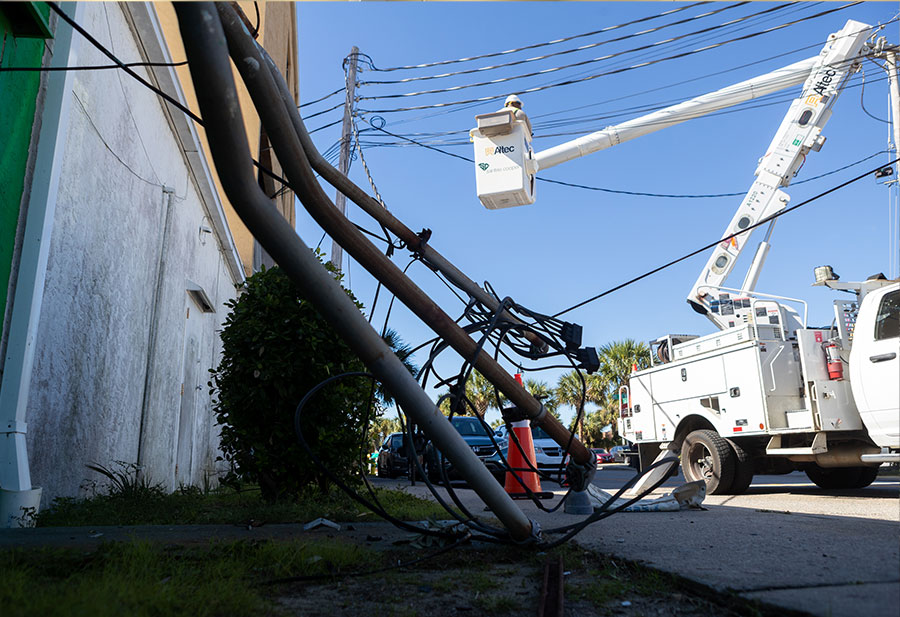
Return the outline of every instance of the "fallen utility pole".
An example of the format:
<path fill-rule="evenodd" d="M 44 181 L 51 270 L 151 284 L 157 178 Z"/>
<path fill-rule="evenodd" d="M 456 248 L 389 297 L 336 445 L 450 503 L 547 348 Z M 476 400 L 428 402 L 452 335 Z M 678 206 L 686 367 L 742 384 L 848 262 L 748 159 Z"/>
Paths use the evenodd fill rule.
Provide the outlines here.
<path fill-rule="evenodd" d="M 395 217 L 380 203 L 348 179 L 346 174 L 335 168 L 318 152 L 301 119 L 292 114 L 291 119 L 304 150 L 313 169 L 342 195 L 346 196 L 377 222 L 392 233 L 427 265 L 442 273 L 454 285 L 491 311 L 497 312 L 500 302 L 456 267 L 428 243 L 426 234 L 417 234 Z M 258 51 L 267 60 L 285 106 L 292 106 L 292 97 L 285 81 L 277 72 L 276 66 L 264 48 L 258 46 Z M 543 353 L 548 349 L 547 343 L 538 335 L 529 331 L 523 335 Z M 504 310 L 500 313 L 501 318 L 520 326 L 524 324 L 521 320 Z"/>
<path fill-rule="evenodd" d="M 253 176 L 251 159 L 221 24 L 216 13 L 216 6 L 210 3 L 176 3 L 175 8 L 213 159 L 224 189 L 231 203 L 248 228 L 335 329 L 353 348 L 375 376 L 389 388 L 398 402 L 465 476 L 482 499 L 506 527 L 512 538 L 521 541 L 537 536 L 539 530 L 517 507 L 422 389 L 402 363 L 367 322 L 354 303 L 285 220 L 272 206 Z M 257 72 L 269 75 L 265 65 L 256 65 Z"/>
<path fill-rule="evenodd" d="M 358 56 L 358 48 L 353 46 L 347 59 L 346 94 L 340 146 L 339 167 L 341 173 L 346 176 L 349 171 L 353 106 L 355 101 L 356 79 Z M 335 238 L 332 242 L 331 261 L 338 271 L 342 271 L 343 250 Z M 346 216 L 346 196 L 338 189 L 335 198 L 335 205 L 342 216 Z"/>
<path fill-rule="evenodd" d="M 283 164 L 286 174 L 302 203 L 321 227 L 401 301 L 489 380 L 529 419 L 540 426 L 560 445 L 569 447 L 572 461 L 584 470 L 575 490 L 584 491 L 595 466 L 595 456 L 553 416 L 486 352 L 448 315 L 344 217 L 340 216 L 316 179 L 294 127 L 302 122 L 294 104 L 285 107 L 275 83 L 277 72 L 268 67 L 256 44 L 246 31 L 233 9 L 226 4 L 218 4 L 218 8 L 231 55 L 246 85 L 279 159 Z"/>

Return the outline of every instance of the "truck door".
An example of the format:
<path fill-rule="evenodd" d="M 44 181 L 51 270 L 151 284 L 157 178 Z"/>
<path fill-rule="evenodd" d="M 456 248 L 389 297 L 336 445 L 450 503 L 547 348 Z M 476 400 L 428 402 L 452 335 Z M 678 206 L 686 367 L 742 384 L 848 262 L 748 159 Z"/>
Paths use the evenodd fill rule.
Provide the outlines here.
<path fill-rule="evenodd" d="M 865 318 L 857 321 L 851 356 L 851 380 L 853 391 L 861 417 L 872 439 L 881 447 L 900 447 L 900 372 L 900 289 L 893 287 L 883 291 L 870 292 L 871 299 L 878 308 L 865 312 Z"/>

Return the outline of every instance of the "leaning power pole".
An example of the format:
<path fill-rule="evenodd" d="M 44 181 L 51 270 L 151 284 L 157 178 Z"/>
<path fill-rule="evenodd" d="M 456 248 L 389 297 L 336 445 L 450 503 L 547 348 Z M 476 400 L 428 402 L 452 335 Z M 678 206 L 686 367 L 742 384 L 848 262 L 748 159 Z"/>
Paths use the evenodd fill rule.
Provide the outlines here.
<path fill-rule="evenodd" d="M 342 127 L 339 164 L 340 172 L 346 176 L 349 170 L 350 162 L 352 115 L 355 96 L 358 53 L 358 48 L 353 46 L 347 58 L 346 95 Z M 332 240 L 331 262 L 339 272 L 342 268 L 342 260 L 343 250 L 336 240 Z M 345 215 L 346 205 L 346 197 L 338 190 L 335 199 L 335 205 L 342 215 Z"/>

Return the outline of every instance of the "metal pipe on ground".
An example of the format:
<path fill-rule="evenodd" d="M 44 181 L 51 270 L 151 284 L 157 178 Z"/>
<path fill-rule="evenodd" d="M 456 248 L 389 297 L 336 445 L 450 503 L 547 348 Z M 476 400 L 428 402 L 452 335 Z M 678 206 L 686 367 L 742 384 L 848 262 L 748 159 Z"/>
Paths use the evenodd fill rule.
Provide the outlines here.
<path fill-rule="evenodd" d="M 344 217 L 338 211 L 318 183 L 295 131 L 291 117 L 297 114 L 297 123 L 303 123 L 293 103 L 288 108 L 284 105 L 274 79 L 256 45 L 232 8 L 225 4 L 217 4 L 231 55 L 248 89 L 278 157 L 298 197 L 319 225 L 364 267 L 379 280 L 436 333 L 441 336 L 461 355 L 472 362 L 478 371 L 493 384 L 530 419 L 541 426 L 558 443 L 569 448 L 573 462 L 583 466 L 593 466 L 595 457 L 554 417 L 487 353 L 479 349 L 476 342 L 426 294 Z"/>
<path fill-rule="evenodd" d="M 252 165 L 223 32 L 214 3 L 176 3 L 175 9 L 202 115 L 206 124 L 211 153 L 224 189 L 230 201 L 247 227 L 342 337 L 348 342 L 376 377 L 389 388 L 401 406 L 409 413 L 441 450 L 467 477 L 474 489 L 516 540 L 525 540 L 533 536 L 536 529 L 504 491 L 378 334 L 368 323 L 352 301 L 261 191 L 252 173 Z"/>

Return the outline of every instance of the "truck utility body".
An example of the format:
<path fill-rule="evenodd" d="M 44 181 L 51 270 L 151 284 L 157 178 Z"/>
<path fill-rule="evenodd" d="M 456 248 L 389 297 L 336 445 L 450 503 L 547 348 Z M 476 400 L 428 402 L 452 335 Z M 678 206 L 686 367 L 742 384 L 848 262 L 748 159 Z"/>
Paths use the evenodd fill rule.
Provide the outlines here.
<path fill-rule="evenodd" d="M 877 279 L 860 285 L 877 288 L 865 295 L 861 303 L 837 301 L 835 327 L 823 328 L 800 327 L 789 333 L 776 321 L 782 317 L 761 309 L 752 294 L 720 300 L 751 307 L 745 323 L 704 337 L 670 335 L 651 342 L 654 361 L 650 368 L 633 373 L 623 392 L 619 428 L 626 438 L 636 443 L 643 461 L 655 459 L 661 448 L 679 451 L 687 479 L 706 479 L 712 493 L 743 492 L 756 471 L 782 472 L 800 468 L 808 470 L 812 479 L 831 488 L 863 486 L 874 479 L 877 467 L 863 467 L 867 460 L 873 464 L 892 459 L 888 451 L 900 448 L 898 424 L 898 387 L 900 340 L 900 283 Z M 825 347 L 831 343 L 838 349 L 839 372 L 830 367 Z M 860 367 L 855 376 L 843 366 Z M 839 482 L 837 476 L 854 477 Z"/>
<path fill-rule="evenodd" d="M 534 174 L 552 166 L 777 90 L 802 84 L 755 171 L 755 178 L 689 293 L 688 305 L 711 321 L 720 331 L 706 336 L 668 335 L 651 342 L 652 367 L 635 373 L 620 393 L 619 433 L 637 446 L 642 466 L 668 451 L 679 453 L 686 480 L 706 480 L 708 493 L 744 492 L 757 472 L 779 473 L 803 468 L 817 485 L 828 488 L 863 487 L 874 481 L 880 463 L 900 460 L 900 282 L 876 276 L 859 283 L 840 282 L 829 267 L 816 268 L 816 284 L 855 294 L 852 300 L 834 300 L 834 323 L 829 327 L 809 328 L 805 302 L 755 292 L 777 215 L 786 208 L 791 198 L 784 192 L 810 152 L 819 151 L 826 141 L 822 132 L 844 87 L 865 58 L 885 60 L 890 86 L 895 149 L 900 141 L 900 86 L 897 74 L 897 51 L 869 25 L 851 20 L 839 31 L 831 34 L 818 56 L 536 153 L 532 149 L 530 135 L 511 114 L 494 113 L 476 117 L 477 127 L 470 132 L 475 148 L 477 193 L 485 206 L 494 209 L 534 203 Z M 740 287 L 724 287 L 756 226 L 768 227 Z"/>

